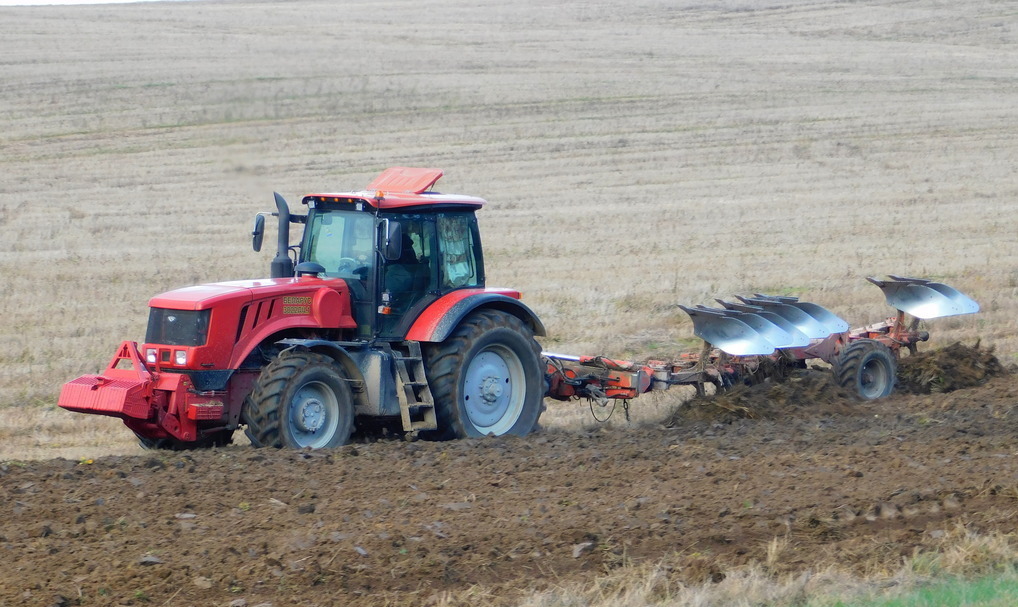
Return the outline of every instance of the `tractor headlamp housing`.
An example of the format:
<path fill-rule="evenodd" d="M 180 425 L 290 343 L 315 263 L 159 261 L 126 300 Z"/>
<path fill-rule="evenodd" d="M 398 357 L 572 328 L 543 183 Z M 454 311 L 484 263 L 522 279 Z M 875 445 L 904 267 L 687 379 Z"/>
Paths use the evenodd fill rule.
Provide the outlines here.
<path fill-rule="evenodd" d="M 183 346 L 192 347 L 204 345 L 207 339 L 211 310 L 180 310 L 161 308 L 151 308 L 145 343 L 174 346 Z M 186 351 L 178 350 L 175 358 L 179 360 L 182 352 L 186 361 Z"/>

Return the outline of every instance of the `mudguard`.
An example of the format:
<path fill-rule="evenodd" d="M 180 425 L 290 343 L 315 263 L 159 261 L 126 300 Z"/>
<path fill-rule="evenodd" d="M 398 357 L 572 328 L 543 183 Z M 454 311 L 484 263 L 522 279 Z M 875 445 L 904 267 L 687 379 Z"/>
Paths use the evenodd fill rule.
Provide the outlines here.
<path fill-rule="evenodd" d="M 343 370 L 349 382 L 358 388 L 352 390 L 355 408 L 358 414 L 367 413 L 377 406 L 377 399 L 375 403 L 361 388 L 365 385 L 365 379 L 363 371 L 358 361 L 361 357 L 357 349 L 362 345 L 354 342 L 339 342 L 317 339 L 285 339 L 278 342 L 287 349 L 301 348 L 331 357 Z"/>
<path fill-rule="evenodd" d="M 406 333 L 405 339 L 409 341 L 430 342 L 443 342 L 467 315 L 480 308 L 499 310 L 518 317 L 531 328 L 536 336 L 546 336 L 546 330 L 536 314 L 519 300 L 521 296 L 520 292 L 509 289 L 484 288 L 486 289 L 464 289 L 451 292 L 441 297 L 424 310 Z"/>

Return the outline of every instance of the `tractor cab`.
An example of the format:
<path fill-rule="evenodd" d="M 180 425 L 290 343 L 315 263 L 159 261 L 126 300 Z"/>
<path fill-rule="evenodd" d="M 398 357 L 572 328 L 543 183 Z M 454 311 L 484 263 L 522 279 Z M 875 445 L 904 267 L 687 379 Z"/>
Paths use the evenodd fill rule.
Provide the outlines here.
<path fill-rule="evenodd" d="M 306 195 L 302 201 L 308 210 L 306 215 L 291 216 L 285 202 L 277 196 L 280 220 L 280 249 L 273 263 L 273 275 L 313 274 L 342 279 L 349 285 L 357 339 L 387 338 L 402 339 L 413 322 L 431 303 L 453 290 L 484 287 L 483 262 L 478 228 L 474 212 L 486 202 L 476 197 L 440 194 L 430 191 L 442 174 L 440 170 L 397 167 L 386 171 L 361 192 Z M 290 223 L 305 223 L 304 233 L 293 260 L 285 253 L 291 249 L 287 240 Z M 259 227 L 256 223 L 255 238 L 259 241 Z"/>

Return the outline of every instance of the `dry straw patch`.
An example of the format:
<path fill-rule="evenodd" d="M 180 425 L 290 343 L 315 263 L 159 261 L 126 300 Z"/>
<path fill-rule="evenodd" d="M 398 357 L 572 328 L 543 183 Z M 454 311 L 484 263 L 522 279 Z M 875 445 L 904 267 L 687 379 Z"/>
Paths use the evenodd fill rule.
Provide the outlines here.
<path fill-rule="evenodd" d="M 768 545 L 766 562 L 725 570 L 712 581 L 690 583 L 681 581 L 691 562 L 689 555 L 674 554 L 653 563 L 625 566 L 596 577 L 592 583 L 566 584 L 551 590 L 531 593 L 517 603 L 521 607 L 701 607 L 723 605 L 732 607 L 865 604 L 902 595 L 938 580 L 974 578 L 990 575 L 1012 580 L 1015 575 L 1016 549 L 1014 536 L 1000 533 L 980 534 L 959 525 L 943 535 L 938 546 L 927 552 L 918 553 L 895 567 L 864 578 L 843 569 L 836 563 L 818 562 L 809 570 L 781 574 L 770 571 L 770 565 L 779 559 L 787 538 L 775 537 Z M 481 586 L 440 598 L 438 604 L 448 607 L 475 604 L 477 600 L 499 596 Z"/>
<path fill-rule="evenodd" d="M 250 253 L 245 239 L 253 212 L 270 209 L 272 189 L 294 200 L 311 190 L 357 188 L 387 165 L 432 165 L 447 169 L 443 190 L 482 195 L 492 202 L 481 214 L 489 284 L 518 287 L 549 328 L 547 350 L 663 359 L 688 348 L 691 328 L 674 303 L 709 303 L 713 297 L 755 291 L 796 294 L 821 303 L 858 325 L 878 320 L 890 312 L 863 276 L 890 272 L 939 278 L 969 293 L 984 305 L 982 314 L 930 323 L 936 344 L 982 339 L 1008 361 L 1018 352 L 1015 303 L 1018 299 L 1018 219 L 1010 209 L 1018 191 L 1018 83 L 1005 76 L 1018 70 L 1007 5 L 985 1 L 956 6 L 922 0 L 888 6 L 794 2 L 773 6 L 660 2 L 575 5 L 519 2 L 497 7 L 452 1 L 406 2 L 380 13 L 374 3 L 191 2 L 108 6 L 0 8 L 0 150 L 0 316 L 0 407 L 20 409 L 10 422 L 28 434 L 65 380 L 102 367 L 120 340 L 143 337 L 147 298 L 160 291 L 199 282 L 264 275 L 270 255 Z"/>

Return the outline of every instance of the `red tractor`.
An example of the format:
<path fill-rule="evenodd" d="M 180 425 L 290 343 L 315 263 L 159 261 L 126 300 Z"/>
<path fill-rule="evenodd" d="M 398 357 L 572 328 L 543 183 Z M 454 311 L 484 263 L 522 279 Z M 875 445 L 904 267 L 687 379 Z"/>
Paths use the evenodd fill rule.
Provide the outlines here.
<path fill-rule="evenodd" d="M 120 417 L 146 447 L 180 449 L 228 444 L 242 424 L 253 445 L 300 448 L 337 446 L 347 442 L 357 420 L 374 420 L 434 439 L 528 433 L 539 423 L 546 386 L 545 367 L 534 335 L 545 335 L 544 326 L 513 289 L 486 288 L 481 244 L 475 213 L 486 201 L 470 196 L 440 194 L 430 191 L 443 172 L 434 169 L 392 168 L 382 173 L 364 191 L 304 196 L 307 214 L 291 214 L 285 200 L 277 193 L 278 244 L 269 279 L 215 283 L 178 289 L 152 298 L 145 343 L 123 342 L 105 371 L 66 383 L 58 401 L 64 409 Z M 257 216 L 253 233 L 255 251 L 261 249 L 265 215 Z M 289 243 L 290 224 L 304 224 L 303 238 L 297 246 Z"/>

